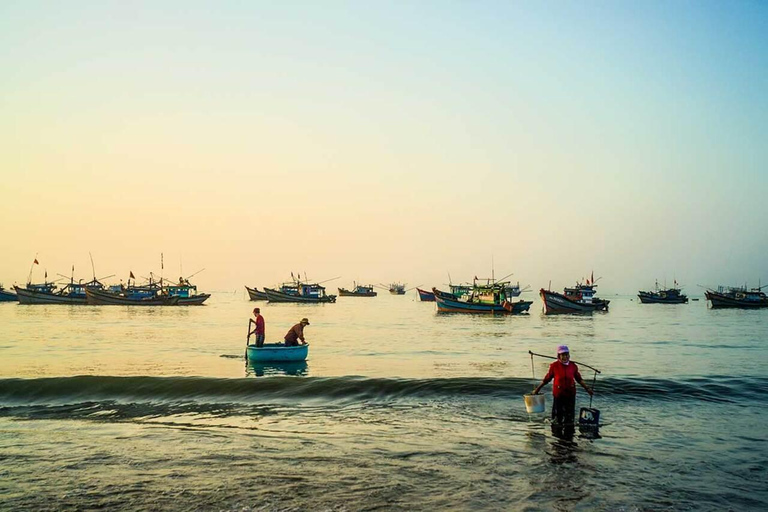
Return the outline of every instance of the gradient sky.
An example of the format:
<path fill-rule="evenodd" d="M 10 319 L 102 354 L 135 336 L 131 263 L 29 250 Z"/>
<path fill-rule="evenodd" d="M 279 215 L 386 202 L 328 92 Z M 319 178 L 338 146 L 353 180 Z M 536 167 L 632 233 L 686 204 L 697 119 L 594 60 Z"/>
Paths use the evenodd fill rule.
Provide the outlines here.
<path fill-rule="evenodd" d="M 89 251 L 94 257 L 97 276 L 160 273 L 160 253 L 164 254 L 166 277 L 206 269 L 194 279 L 205 290 L 272 285 L 301 270 L 317 281 L 342 276 L 328 287 L 397 281 L 428 286 L 486 276 L 512 273 L 524 286 L 561 288 L 594 271 L 604 292 L 629 293 L 677 278 L 691 294 L 703 285 L 768 282 L 768 3 L 754 1 L 566 2 L 371 1 L 201 2 L 185 1 L 83 1 L 61 2 L 3 1 L 0 11 L 0 283 L 24 283 L 35 255 L 34 281 L 59 273 L 91 278 Z"/>

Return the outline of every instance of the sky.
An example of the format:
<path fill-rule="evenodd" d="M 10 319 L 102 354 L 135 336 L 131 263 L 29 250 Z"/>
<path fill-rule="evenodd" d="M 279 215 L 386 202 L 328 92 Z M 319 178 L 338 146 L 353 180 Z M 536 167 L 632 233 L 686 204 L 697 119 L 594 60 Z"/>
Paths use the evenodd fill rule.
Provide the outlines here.
<path fill-rule="evenodd" d="M 48 2 L 5 0 L 0 6 L 0 282 L 9 285 L 58 275 L 92 278 L 91 255 L 98 277 L 192 275 L 202 291 L 271 286 L 299 272 L 332 288 L 353 284 L 403 282 L 428 287 L 511 273 L 524 286 L 561 288 L 593 273 L 604 293 L 631 293 L 676 279 L 689 292 L 702 291 L 697 285 L 768 283 L 768 4 L 763 2 L 657 1 L 390 1 L 94 1 Z"/>

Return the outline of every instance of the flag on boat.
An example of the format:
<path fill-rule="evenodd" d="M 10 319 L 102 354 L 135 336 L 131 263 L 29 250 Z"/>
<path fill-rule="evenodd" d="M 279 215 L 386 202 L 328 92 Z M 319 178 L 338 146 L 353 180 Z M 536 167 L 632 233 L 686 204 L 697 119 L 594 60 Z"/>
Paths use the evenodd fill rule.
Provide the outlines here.
<path fill-rule="evenodd" d="M 131 272 L 133 271 L 129 271 L 129 277 L 133 279 L 135 279 L 135 277 L 133 273 Z"/>
<path fill-rule="evenodd" d="M 39 264 L 39 263 L 37 259 L 35 258 L 33 263 L 36 264 L 40 265 Z"/>

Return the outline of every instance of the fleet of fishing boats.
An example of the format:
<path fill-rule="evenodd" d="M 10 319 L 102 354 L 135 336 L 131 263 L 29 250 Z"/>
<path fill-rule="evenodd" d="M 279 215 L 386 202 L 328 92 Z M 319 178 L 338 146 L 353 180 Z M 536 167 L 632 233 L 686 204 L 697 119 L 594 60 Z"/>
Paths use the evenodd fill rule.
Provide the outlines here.
<path fill-rule="evenodd" d="M 118 305 L 145 306 L 178 306 L 203 305 L 211 294 L 201 292 L 186 278 L 180 277 L 177 283 L 152 275 L 141 284 L 137 284 L 132 272 L 126 284 L 107 286 L 94 276 L 89 282 L 75 281 L 73 275 L 63 286 L 49 280 L 41 283 L 28 282 L 25 286 L 13 286 L 14 293 L 0 285 L 0 302 L 17 301 L 21 304 Z M 450 283 L 447 291 L 432 287 L 431 291 L 417 287 L 406 289 L 406 284 L 397 282 L 387 285 L 360 284 L 355 282 L 351 288 L 338 287 L 338 297 L 377 297 L 376 287 L 387 290 L 394 295 L 402 295 L 415 288 L 420 300 L 435 302 L 439 313 L 455 313 L 519 314 L 528 312 L 534 302 L 517 298 L 530 287 L 521 288 L 520 284 L 494 278 L 482 279 L 475 277 L 472 282 L 458 284 Z M 541 287 L 539 291 L 545 314 L 557 314 L 607 312 L 611 301 L 596 296 L 596 280 L 593 275 L 564 288 L 562 293 Z M 327 293 L 322 283 L 314 282 L 291 273 L 291 280 L 271 288 L 246 287 L 250 300 L 280 303 L 336 303 L 337 295 Z M 740 308 L 751 309 L 768 307 L 768 298 L 762 290 L 764 286 L 749 288 L 745 286 L 707 288 L 705 294 L 712 308 Z M 673 288 L 660 287 L 657 281 L 653 291 L 638 291 L 639 301 L 644 304 L 683 304 L 689 301 L 675 280 Z"/>

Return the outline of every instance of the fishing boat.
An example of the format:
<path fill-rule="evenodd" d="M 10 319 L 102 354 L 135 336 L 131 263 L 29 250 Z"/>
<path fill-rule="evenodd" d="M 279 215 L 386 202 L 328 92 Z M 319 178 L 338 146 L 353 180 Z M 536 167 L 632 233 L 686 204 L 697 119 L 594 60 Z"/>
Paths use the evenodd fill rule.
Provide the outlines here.
<path fill-rule="evenodd" d="M 429 302 L 435 302 L 436 300 L 435 295 L 434 293 L 429 291 L 423 290 L 417 287 L 416 289 L 418 293 L 420 301 Z"/>
<path fill-rule="evenodd" d="M 255 301 L 268 300 L 267 294 L 265 292 L 259 291 L 256 287 L 250 288 L 246 286 L 246 290 L 248 291 L 250 301 Z"/>
<path fill-rule="evenodd" d="M 688 297 L 682 293 L 675 279 L 673 288 L 661 289 L 659 287 L 658 281 L 656 281 L 655 288 L 653 291 L 638 291 L 638 297 L 643 304 L 680 304 L 688 302 Z"/>
<path fill-rule="evenodd" d="M 18 301 L 17 294 L 6 290 L 1 283 L 0 286 L 0 302 L 7 302 Z"/>
<path fill-rule="evenodd" d="M 28 283 L 24 288 L 16 286 L 14 288 L 20 304 L 58 304 L 81 305 L 87 304 L 87 298 L 86 293 L 88 289 L 99 290 L 104 290 L 104 285 L 95 279 L 86 283 L 75 283 L 73 279 L 63 287 L 57 290 L 58 286 L 52 282 L 36 283 Z"/>
<path fill-rule="evenodd" d="M 374 291 L 373 285 L 359 285 L 353 282 L 353 290 L 348 290 L 344 288 L 338 288 L 339 296 L 346 297 L 376 297 L 378 292 Z"/>
<path fill-rule="evenodd" d="M 180 296 L 171 296 L 155 288 L 145 287 L 130 287 L 116 286 L 106 290 L 86 289 L 87 303 L 91 305 L 119 305 L 142 306 L 175 306 L 179 304 Z"/>
<path fill-rule="evenodd" d="M 285 284 L 279 289 L 264 288 L 268 302 L 312 303 L 334 303 L 336 300 L 336 295 L 330 295 L 326 294 L 325 287 L 317 283 L 307 283 L 298 280 L 291 284 Z"/>
<path fill-rule="evenodd" d="M 298 362 L 305 361 L 308 355 L 309 344 L 287 347 L 282 343 L 266 343 L 260 347 L 253 345 L 247 345 L 246 352 L 248 361 L 253 363 L 270 362 Z"/>
<path fill-rule="evenodd" d="M 202 305 L 212 295 L 205 293 L 198 293 L 197 286 L 190 283 L 188 279 L 180 277 L 178 283 L 162 286 L 163 290 L 170 296 L 175 296 L 179 297 L 178 305 L 182 306 L 195 305 Z"/>
<path fill-rule="evenodd" d="M 509 282 L 493 282 L 489 281 L 485 284 L 475 284 L 469 293 L 461 298 L 457 298 L 454 294 L 446 292 L 433 288 L 433 292 L 436 300 L 438 312 L 479 313 L 504 314 L 520 314 L 528 311 L 533 302 L 521 300 L 514 302 L 510 301 L 506 293 Z"/>
<path fill-rule="evenodd" d="M 407 292 L 405 288 L 406 284 L 404 283 L 393 283 L 391 284 L 390 284 L 388 289 L 389 289 L 390 294 L 397 295 L 403 295 Z"/>
<path fill-rule="evenodd" d="M 705 292 L 706 299 L 710 302 L 712 308 L 731 308 L 754 309 L 768 307 L 768 298 L 762 290 L 765 286 L 759 286 L 756 288 L 747 289 L 746 285 L 739 287 L 729 287 L 719 286 L 717 290 L 707 289 Z"/>
<path fill-rule="evenodd" d="M 606 300 L 595 297 L 595 289 L 597 286 L 593 277 L 592 280 L 587 279 L 585 283 L 577 282 L 574 287 L 566 287 L 563 294 L 558 293 L 550 290 L 540 289 L 540 295 L 544 303 L 545 314 L 576 313 L 588 313 L 596 311 L 608 311 L 608 306 L 611 300 Z"/>

